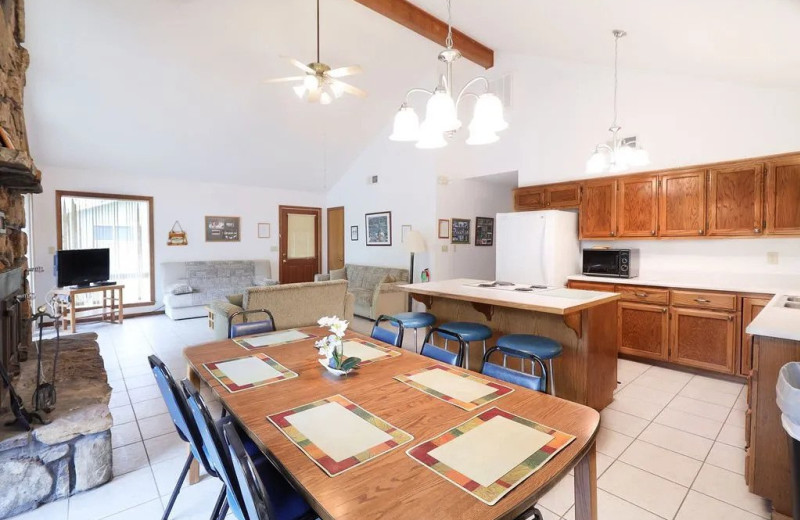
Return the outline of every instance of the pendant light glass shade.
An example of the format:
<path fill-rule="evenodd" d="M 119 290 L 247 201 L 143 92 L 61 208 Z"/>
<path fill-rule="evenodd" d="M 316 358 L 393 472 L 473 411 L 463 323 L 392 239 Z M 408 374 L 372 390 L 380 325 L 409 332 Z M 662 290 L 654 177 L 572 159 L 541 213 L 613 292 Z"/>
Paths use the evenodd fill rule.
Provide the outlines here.
<path fill-rule="evenodd" d="M 319 80 L 316 75 L 307 74 L 303 80 L 303 83 L 306 89 L 310 91 L 317 89 L 320 85 L 319 84 Z"/>
<path fill-rule="evenodd" d="M 586 168 L 587 173 L 594 174 L 599 174 L 609 170 L 611 163 L 610 153 L 605 150 L 596 150 L 587 161 Z"/>
<path fill-rule="evenodd" d="M 329 83 L 329 87 L 335 98 L 340 98 L 344 93 L 344 88 L 341 83 L 335 81 Z"/>
<path fill-rule="evenodd" d="M 443 89 L 437 88 L 434 93 L 429 99 L 426 106 L 425 122 L 428 122 L 432 128 L 436 129 L 440 132 L 446 132 L 458 130 L 461 126 L 461 122 L 458 120 L 455 103 L 452 97 Z"/>
<path fill-rule="evenodd" d="M 433 149 L 445 147 L 447 144 L 442 132 L 432 126 L 426 119 L 420 126 L 419 130 L 419 139 L 415 146 L 420 149 Z"/>
<path fill-rule="evenodd" d="M 414 109 L 404 104 L 398 111 L 395 116 L 393 126 L 393 131 L 389 138 L 391 141 L 408 142 L 414 142 L 419 140 L 420 136 L 420 125 L 419 118 Z"/>
<path fill-rule="evenodd" d="M 471 132 L 474 124 L 492 132 L 499 132 L 508 128 L 508 123 L 504 120 L 503 105 L 500 99 L 495 95 L 491 93 L 484 93 L 478 97 L 474 111 L 473 119 L 470 125 Z"/>
<path fill-rule="evenodd" d="M 306 93 L 306 89 L 304 85 L 300 85 L 293 87 L 293 89 L 298 98 L 302 99 Z"/>

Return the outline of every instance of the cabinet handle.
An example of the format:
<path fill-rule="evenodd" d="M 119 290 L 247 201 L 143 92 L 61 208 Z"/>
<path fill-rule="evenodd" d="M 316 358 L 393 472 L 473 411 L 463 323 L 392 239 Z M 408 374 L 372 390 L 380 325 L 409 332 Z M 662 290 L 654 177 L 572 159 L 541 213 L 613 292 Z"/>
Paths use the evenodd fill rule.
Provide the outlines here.
<path fill-rule="evenodd" d="M 728 317 L 728 321 L 732 321 L 734 320 L 734 316 L 733 315 L 729 315 Z"/>
<path fill-rule="evenodd" d="M 634 292 L 635 296 L 642 298 L 644 298 L 648 297 L 648 294 L 646 293 Z"/>
<path fill-rule="evenodd" d="M 705 232 L 701 229 L 699 230 L 698 231 L 698 235 L 703 235 L 704 233 Z"/>
<path fill-rule="evenodd" d="M 757 234 L 761 232 L 761 229 L 759 228 L 754 228 L 754 234 L 755 232 Z"/>
<path fill-rule="evenodd" d="M 669 308 L 666 307 L 662 308 L 662 313 L 667 313 L 668 309 Z"/>
<path fill-rule="evenodd" d="M 702 298 L 695 298 L 694 301 L 696 301 L 698 303 L 710 303 L 710 300 Z"/>
<path fill-rule="evenodd" d="M 616 233 L 615 231 L 611 231 L 610 234 L 610 236 L 614 237 L 615 235 L 616 237 Z"/>
<path fill-rule="evenodd" d="M 651 236 L 655 236 L 656 235 L 656 231 L 655 230 L 651 230 Z"/>

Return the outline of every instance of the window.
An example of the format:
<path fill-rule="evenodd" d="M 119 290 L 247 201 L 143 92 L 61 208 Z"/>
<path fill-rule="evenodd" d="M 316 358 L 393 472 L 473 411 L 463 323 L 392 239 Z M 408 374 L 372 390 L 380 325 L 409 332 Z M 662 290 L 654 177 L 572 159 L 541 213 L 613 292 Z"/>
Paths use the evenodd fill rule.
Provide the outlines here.
<path fill-rule="evenodd" d="M 124 286 L 124 305 L 150 305 L 154 304 L 153 209 L 152 197 L 56 191 L 58 243 L 59 250 L 102 248 L 110 248 L 110 279 Z M 101 303 L 88 300 L 82 304 Z"/>

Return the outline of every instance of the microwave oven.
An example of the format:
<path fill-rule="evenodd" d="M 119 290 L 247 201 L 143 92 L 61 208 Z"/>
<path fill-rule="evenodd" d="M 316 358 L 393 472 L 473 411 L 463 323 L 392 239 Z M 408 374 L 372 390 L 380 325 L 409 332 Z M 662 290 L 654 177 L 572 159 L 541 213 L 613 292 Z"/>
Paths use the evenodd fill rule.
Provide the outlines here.
<path fill-rule="evenodd" d="M 639 270 L 639 251 L 636 249 L 583 249 L 582 262 L 582 271 L 584 275 L 593 276 L 623 278 L 634 278 L 638 276 Z"/>

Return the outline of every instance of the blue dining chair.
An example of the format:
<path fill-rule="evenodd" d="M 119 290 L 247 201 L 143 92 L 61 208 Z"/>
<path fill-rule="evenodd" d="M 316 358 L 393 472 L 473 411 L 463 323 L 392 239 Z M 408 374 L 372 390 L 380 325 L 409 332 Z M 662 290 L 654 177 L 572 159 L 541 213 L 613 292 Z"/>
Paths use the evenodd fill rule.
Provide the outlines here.
<path fill-rule="evenodd" d="M 254 309 L 252 310 L 245 310 L 236 312 L 230 315 L 228 319 L 228 338 L 234 338 L 247 335 L 261 334 L 275 331 L 277 329 L 273 315 L 268 309 Z M 266 314 L 268 318 L 264 320 L 253 321 L 245 321 L 241 323 L 234 324 L 233 321 L 237 316 L 242 316 L 246 320 L 247 316 L 256 313 Z"/>
<path fill-rule="evenodd" d="M 149 355 L 148 360 L 163 399 L 179 436 L 183 441 L 189 443 L 190 451 L 164 512 L 161 520 L 167 520 L 170 514 L 193 460 L 197 460 L 212 477 L 219 477 L 210 465 L 201 436 L 189 409 L 186 400 L 185 395 L 178 386 L 165 364 L 156 355 Z"/>
<path fill-rule="evenodd" d="M 432 328 L 426 335 L 420 353 L 421 355 L 455 366 L 461 366 L 463 360 L 466 342 L 461 336 L 457 333 L 440 328 Z M 455 353 L 435 345 L 432 341 L 434 336 L 455 340 L 458 344 L 458 351 Z"/>
<path fill-rule="evenodd" d="M 371 338 L 390 344 L 396 347 L 402 347 L 404 332 L 404 327 L 401 321 L 394 317 L 386 315 L 381 315 L 376 320 L 371 332 Z M 381 327 L 381 323 L 387 323 L 397 330 Z"/>
<path fill-rule="evenodd" d="M 510 383 L 525 387 L 535 391 L 547 393 L 547 368 L 543 361 L 535 355 L 514 350 L 505 351 L 502 347 L 495 347 L 489 349 L 483 359 L 482 374 Z M 507 368 L 507 367 L 490 362 L 489 359 L 494 352 L 499 352 L 506 356 L 524 359 L 532 362 L 532 372 L 535 372 L 535 366 L 539 367 L 541 375 L 530 374 Z"/>

